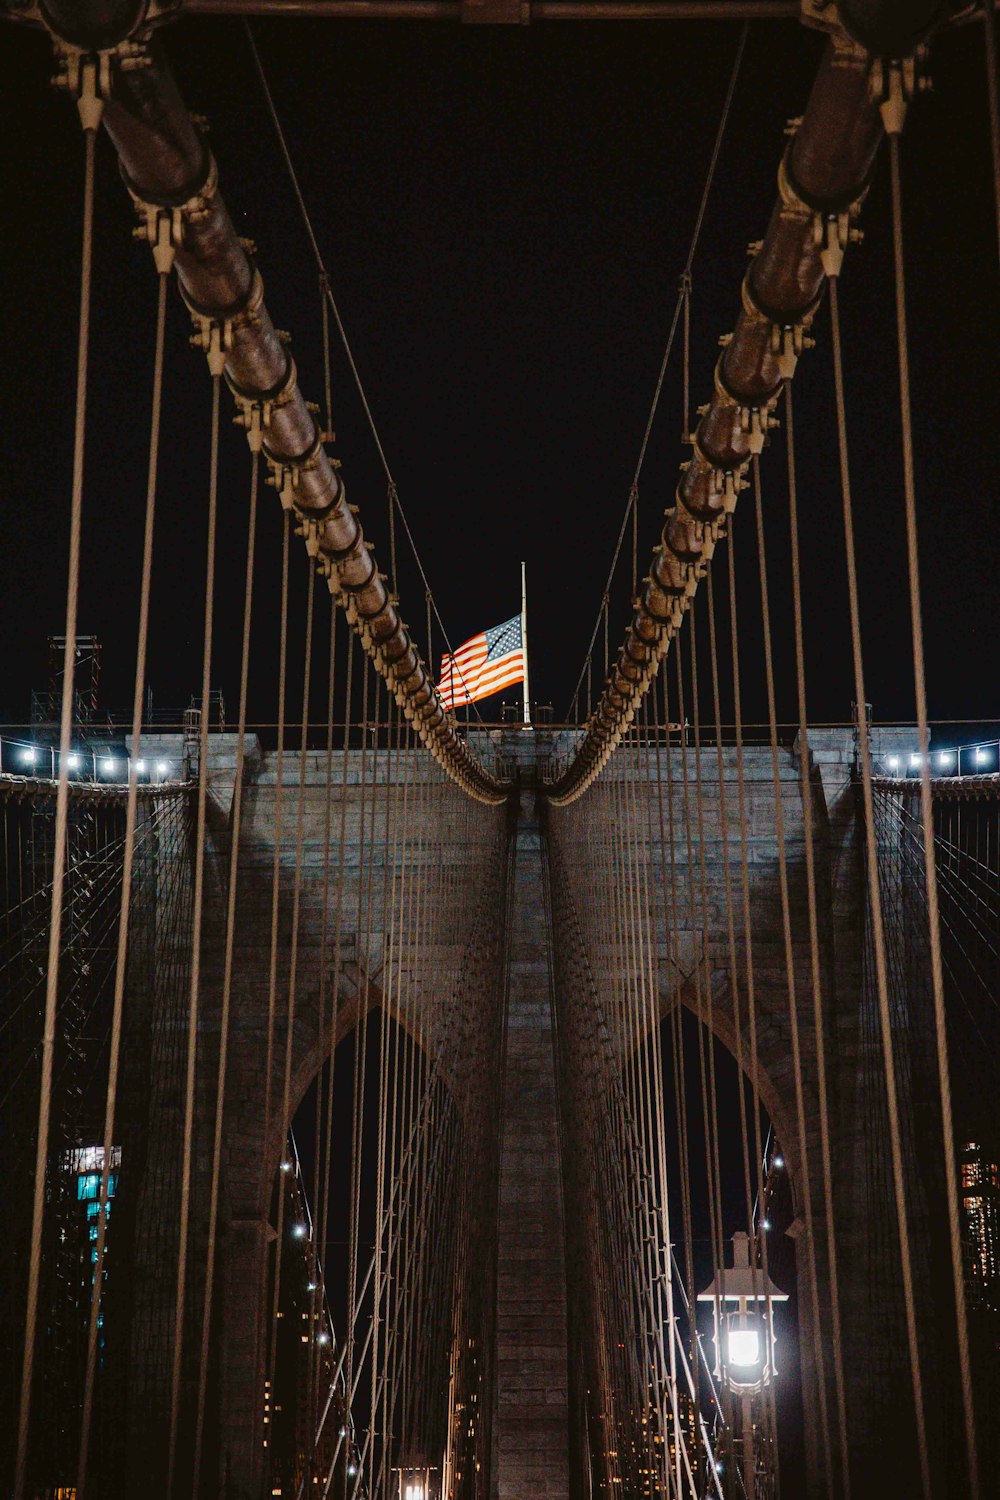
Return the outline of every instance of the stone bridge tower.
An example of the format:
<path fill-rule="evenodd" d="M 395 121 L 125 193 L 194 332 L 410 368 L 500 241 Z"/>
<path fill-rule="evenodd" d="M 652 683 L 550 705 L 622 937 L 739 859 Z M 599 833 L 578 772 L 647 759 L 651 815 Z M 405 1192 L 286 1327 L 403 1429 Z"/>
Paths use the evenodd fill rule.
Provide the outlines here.
<path fill-rule="evenodd" d="M 747 976 L 752 952 L 756 1015 L 756 1088 L 785 1153 L 792 1185 L 798 1277 L 798 1347 L 810 1454 L 820 1453 L 818 1350 L 829 1350 L 830 1291 L 823 1237 L 816 1051 L 802 828 L 809 817 L 815 842 L 823 1030 L 827 1058 L 849 1417 L 859 1453 L 872 1438 L 871 1332 L 866 1299 L 875 1251 L 864 1219 L 865 1048 L 871 1045 L 865 1009 L 865 901 L 850 732 L 812 732 L 809 798 L 804 806 L 797 753 L 780 750 L 778 772 L 789 899 L 791 979 L 784 935 L 771 751 L 745 748 L 742 769 L 749 900 L 742 895 L 736 754 L 715 748 L 663 750 L 656 782 L 637 751 L 623 747 L 598 789 L 566 810 L 546 805 L 544 765 L 560 748 L 558 735 L 518 729 L 506 750 L 517 775 L 509 807 L 490 811 L 474 806 L 423 765 L 413 803 L 422 857 L 435 866 L 449 907 L 422 953 L 422 990 L 429 995 L 458 950 L 469 955 L 465 997 L 502 1026 L 503 1058 L 499 1097 L 497 1265 L 488 1272 L 496 1303 L 491 1493 L 503 1500 L 583 1495 L 582 1456 L 602 1399 L 579 1253 L 590 1229 L 582 1213 L 581 1163 L 567 1159 L 568 1110 L 589 1082 L 569 1075 L 560 1037 L 576 1007 L 606 1004 L 607 917 L 595 897 L 613 876 L 616 796 L 632 797 L 644 835 L 635 855 L 645 870 L 657 950 L 649 956 L 659 1019 L 684 1005 L 748 1066 Z M 276 756 L 257 747 L 247 759 L 225 1121 L 212 1392 L 220 1437 L 216 1459 L 233 1495 L 255 1496 L 261 1480 L 270 1250 L 275 1181 L 291 1116 L 333 1046 L 353 1029 L 362 1010 L 379 1008 L 386 937 L 350 897 L 335 914 L 324 873 L 325 757 L 285 758 L 279 783 Z M 168 1176 L 178 1118 L 177 1061 L 184 1036 L 161 1019 L 151 1093 L 159 1125 L 136 1192 L 138 1295 L 146 1302 L 133 1349 L 133 1384 L 147 1410 L 161 1409 L 175 1235 L 151 1205 Z M 229 860 L 235 736 L 212 736 L 209 782 L 212 838 L 199 1041 L 194 1237 L 204 1236 L 209 1130 L 217 1071 L 226 865 Z M 392 878 L 391 831 L 366 812 L 359 750 L 342 755 L 333 780 L 344 788 L 343 859 L 349 872 L 370 858 L 378 880 Z M 292 982 L 297 996 L 289 1049 L 289 1116 L 278 1106 L 264 1120 L 269 1002 L 282 996 L 270 1054 L 272 1099 L 282 1100 L 286 1051 L 282 1005 Z M 806 1135 L 800 1136 L 790 1032 L 790 997 L 798 1011 Z M 671 908 L 668 871 L 684 882 L 690 860 L 697 870 L 698 901 Z M 804 1206 L 807 1164 L 811 1178 L 816 1294 L 803 1270 L 809 1245 Z M 171 874 L 151 861 L 146 939 L 156 945 L 156 892 Z M 163 1433 L 137 1435 L 133 1471 L 146 1470 Z M 432 1047 L 419 1014 L 399 1012 L 394 1019 Z M 890 1328 L 875 1354 L 882 1375 L 898 1342 Z M 669 782 L 673 799 L 672 837 L 658 813 Z M 906 731 L 885 731 L 895 749 L 911 748 Z M 276 967 L 271 967 L 271 917 L 277 921 Z M 825 1494 L 824 1477 L 814 1465 L 813 1493 Z M 825 1393 L 830 1411 L 834 1398 L 828 1357 Z M 727 912 L 736 933 L 734 981 Z M 278 905 L 272 908 L 272 873 L 280 874 Z M 143 748 L 178 754 L 178 745 Z"/>

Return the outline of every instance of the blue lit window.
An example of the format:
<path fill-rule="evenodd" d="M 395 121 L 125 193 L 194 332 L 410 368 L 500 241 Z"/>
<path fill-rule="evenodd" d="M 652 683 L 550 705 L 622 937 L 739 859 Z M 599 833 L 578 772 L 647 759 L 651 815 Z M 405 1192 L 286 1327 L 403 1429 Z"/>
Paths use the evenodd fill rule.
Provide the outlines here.
<path fill-rule="evenodd" d="M 78 1201 L 99 1201 L 100 1195 L 101 1173 L 86 1173 L 78 1176 L 77 1183 L 77 1193 Z M 109 1199 L 114 1196 L 117 1186 L 117 1173 L 111 1173 L 108 1180 L 108 1195 Z"/>

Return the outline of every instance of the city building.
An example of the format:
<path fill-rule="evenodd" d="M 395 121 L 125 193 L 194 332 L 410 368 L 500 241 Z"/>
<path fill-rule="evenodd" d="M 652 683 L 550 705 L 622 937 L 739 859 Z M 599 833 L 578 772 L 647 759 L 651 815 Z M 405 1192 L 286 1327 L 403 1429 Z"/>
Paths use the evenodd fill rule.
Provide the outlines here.
<path fill-rule="evenodd" d="M 966 1142 L 961 1146 L 959 1164 L 963 1239 L 970 1306 L 1000 1317 L 1000 1169 L 988 1150 L 979 1142 Z"/>

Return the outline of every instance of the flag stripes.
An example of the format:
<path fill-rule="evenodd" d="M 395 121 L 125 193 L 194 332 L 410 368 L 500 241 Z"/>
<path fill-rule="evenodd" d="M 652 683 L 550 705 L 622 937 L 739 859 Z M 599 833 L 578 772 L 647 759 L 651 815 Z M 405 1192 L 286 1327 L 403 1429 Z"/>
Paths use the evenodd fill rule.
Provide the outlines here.
<path fill-rule="evenodd" d="M 443 705 L 448 709 L 477 701 L 524 680 L 524 654 L 521 616 L 517 615 L 502 624 L 488 629 L 467 641 L 452 654 L 443 656 L 439 691 Z"/>

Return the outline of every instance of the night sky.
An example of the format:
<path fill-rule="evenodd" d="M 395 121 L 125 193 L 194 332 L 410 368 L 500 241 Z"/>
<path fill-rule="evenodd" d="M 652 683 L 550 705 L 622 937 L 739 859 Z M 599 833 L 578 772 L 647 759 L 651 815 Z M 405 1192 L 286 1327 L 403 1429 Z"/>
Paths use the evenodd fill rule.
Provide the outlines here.
<path fill-rule="evenodd" d="M 588 24 L 489 29 L 446 24 L 288 21 L 255 22 L 259 44 L 380 432 L 447 631 L 455 644 L 518 610 L 520 559 L 528 563 L 533 696 L 565 714 L 597 612 L 642 433 L 740 28 L 729 23 Z M 997 719 L 997 280 L 981 27 L 969 26 L 938 38 L 933 51 L 934 94 L 914 108 L 904 142 L 909 294 L 930 707 L 933 717 Z M 63 630 L 72 439 L 82 148 L 73 108 L 47 86 L 51 61 L 42 36 L 5 26 L 0 107 L 6 158 L 0 255 L 3 312 L 0 633 L 5 648 L 0 716 L 23 722 L 31 687 L 45 684 L 47 634 Z M 131 241 L 132 212 L 107 141 L 100 142 L 96 271 L 80 628 L 104 640 L 104 707 L 128 713 L 131 698 L 156 286 L 148 249 Z M 913 717 L 885 157 L 864 210 L 865 245 L 848 256 L 842 299 L 868 686 L 877 719 Z M 224 193 L 239 231 L 255 239 L 274 322 L 290 330 L 305 395 L 323 399 L 316 271 L 239 23 L 188 20 L 163 33 L 189 107 L 208 116 Z M 787 118 L 802 111 L 823 41 L 792 22 L 753 25 L 694 270 L 692 402 L 708 398 L 719 335 L 733 327 L 748 243 L 764 232 Z M 209 387 L 203 356 L 187 347 L 188 318 L 172 293 L 149 674 L 157 709 L 181 709 L 200 681 Z M 852 690 L 826 307 L 795 383 L 811 718 L 848 719 Z M 235 708 L 248 468 L 246 447 L 225 417 L 216 683 Z M 383 567 L 388 565 L 385 485 L 343 354 L 334 353 L 336 454 Z M 273 722 L 280 525 L 274 492 L 263 490 L 250 718 Z M 794 717 L 783 444 L 779 433 L 764 458 L 781 719 Z M 681 461 L 679 346 L 671 363 L 640 492 L 642 572 Z M 747 719 L 762 717 L 761 651 L 748 496 L 737 520 Z M 400 543 L 403 612 L 423 642 L 424 592 Z M 612 639 L 621 636 L 630 583 L 623 569 L 612 592 Z M 293 660 L 302 619 L 292 613 Z"/>

